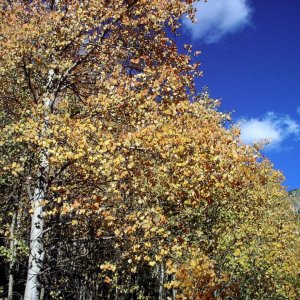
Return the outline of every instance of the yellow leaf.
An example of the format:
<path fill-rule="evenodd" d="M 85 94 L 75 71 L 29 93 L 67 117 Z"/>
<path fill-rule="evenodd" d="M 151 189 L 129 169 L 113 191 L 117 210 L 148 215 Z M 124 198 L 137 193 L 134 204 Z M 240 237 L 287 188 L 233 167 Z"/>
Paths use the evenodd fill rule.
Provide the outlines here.
<path fill-rule="evenodd" d="M 241 252 L 240 249 L 236 249 L 233 253 L 234 256 L 240 256 Z"/>
<path fill-rule="evenodd" d="M 107 276 L 105 276 L 104 282 L 110 284 L 112 280 L 110 280 L 112 279 Z"/>
<path fill-rule="evenodd" d="M 77 225 L 78 223 L 78 221 L 76 220 L 72 220 L 71 224 L 73 225 Z"/>

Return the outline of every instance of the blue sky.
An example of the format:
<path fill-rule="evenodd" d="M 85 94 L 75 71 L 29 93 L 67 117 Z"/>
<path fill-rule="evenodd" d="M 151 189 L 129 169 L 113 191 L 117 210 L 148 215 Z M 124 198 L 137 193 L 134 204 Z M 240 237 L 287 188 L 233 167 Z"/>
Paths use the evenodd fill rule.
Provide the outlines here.
<path fill-rule="evenodd" d="M 274 163 L 274 167 L 281 170 L 286 178 L 285 184 L 289 190 L 295 188 L 300 188 L 300 36 L 300 0 L 294 0 L 283 1 L 277 0 L 208 0 L 208 3 L 201 2 L 197 4 L 197 24 L 192 24 L 187 21 L 183 22 L 183 34 L 178 40 L 179 44 L 188 43 L 193 44 L 193 49 L 203 51 L 199 58 L 204 76 L 197 81 L 198 90 L 207 85 L 212 97 L 222 99 L 221 111 L 233 112 L 233 120 L 240 123 L 244 142 L 249 143 L 262 139 L 268 139 L 270 143 L 263 152 Z"/>

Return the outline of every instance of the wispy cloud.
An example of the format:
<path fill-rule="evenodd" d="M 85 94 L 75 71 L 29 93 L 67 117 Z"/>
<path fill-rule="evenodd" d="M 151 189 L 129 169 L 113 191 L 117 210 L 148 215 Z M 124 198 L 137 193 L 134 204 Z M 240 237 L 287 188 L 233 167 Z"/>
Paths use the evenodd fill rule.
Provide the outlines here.
<path fill-rule="evenodd" d="M 196 23 L 192 23 L 189 19 L 185 19 L 183 22 L 186 29 L 190 30 L 193 38 L 196 39 L 202 40 L 207 43 L 214 43 L 218 41 L 228 34 L 238 31 L 250 24 L 252 10 L 247 0 L 209 0 L 206 2 L 202 1 L 195 2 L 194 6 L 196 9 Z"/>
<path fill-rule="evenodd" d="M 260 118 L 256 118 L 246 119 L 240 120 L 241 134 L 241 138 L 244 143 L 248 144 L 252 144 L 261 141 L 267 140 L 269 144 L 268 148 L 270 149 L 279 148 L 284 141 L 289 138 L 298 139 L 300 135 L 300 124 L 298 123 L 287 115 L 279 115 L 273 112 L 269 112 Z"/>
<path fill-rule="evenodd" d="M 300 106 L 299 107 L 298 106 L 296 110 L 297 114 L 299 114 L 300 116 Z"/>

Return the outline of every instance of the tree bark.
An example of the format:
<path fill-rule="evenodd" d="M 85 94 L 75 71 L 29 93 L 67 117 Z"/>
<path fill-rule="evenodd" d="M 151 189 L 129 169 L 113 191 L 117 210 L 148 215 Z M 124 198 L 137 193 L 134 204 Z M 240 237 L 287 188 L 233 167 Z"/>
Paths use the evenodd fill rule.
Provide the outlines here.
<path fill-rule="evenodd" d="M 30 242 L 30 252 L 28 264 L 28 268 L 26 286 L 25 291 L 24 300 L 39 300 L 39 297 L 41 286 L 39 279 L 39 275 L 43 266 L 44 259 L 43 236 L 44 221 L 42 200 L 45 198 L 45 190 L 41 187 L 37 187 L 34 192 L 34 195 L 32 200 L 32 206 L 33 212 L 31 225 Z"/>
<path fill-rule="evenodd" d="M 10 231 L 10 250 L 12 254 L 12 260 L 10 264 L 9 275 L 8 294 L 8 300 L 12 300 L 13 298 L 13 289 L 14 281 L 13 272 L 15 263 L 16 251 L 15 229 L 15 228 L 17 216 L 17 211 L 15 210 L 13 214 L 13 216 Z"/>
<path fill-rule="evenodd" d="M 164 295 L 163 291 L 164 293 L 164 286 L 163 288 L 164 282 L 164 265 L 162 262 L 160 265 L 159 272 L 160 270 L 159 274 L 160 272 L 159 281 L 159 300 L 163 300 L 164 296 L 163 293 Z"/>
<path fill-rule="evenodd" d="M 42 201 L 45 199 L 48 188 L 49 170 L 48 152 L 47 149 L 42 149 L 40 156 L 39 167 L 39 172 L 37 181 L 33 196 L 31 196 L 32 213 L 31 226 L 29 255 L 27 277 L 24 298 L 24 300 L 39 300 L 40 298 L 41 285 L 39 276 L 43 267 L 44 259 L 43 231 L 44 227 L 44 217 L 43 215 L 44 205 Z M 51 109 L 51 102 L 50 98 L 47 94 L 44 98 L 45 117 L 44 115 L 44 127 L 41 136 L 46 137 L 46 132 L 49 126 L 49 116 Z M 49 87 L 53 78 L 53 71 L 50 69 L 48 85 Z"/>
<path fill-rule="evenodd" d="M 172 300 L 176 300 L 176 290 L 173 286 L 172 291 Z M 175 281 L 176 280 L 176 276 L 174 275 L 172 275 L 172 280 Z"/>

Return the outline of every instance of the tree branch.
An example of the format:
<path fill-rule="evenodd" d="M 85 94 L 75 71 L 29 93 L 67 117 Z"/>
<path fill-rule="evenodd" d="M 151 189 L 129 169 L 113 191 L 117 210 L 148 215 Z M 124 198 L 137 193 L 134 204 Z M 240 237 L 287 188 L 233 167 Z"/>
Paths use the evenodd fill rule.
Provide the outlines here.
<path fill-rule="evenodd" d="M 23 64 L 23 68 L 25 76 L 26 81 L 27 79 L 28 86 L 30 90 L 33 97 L 35 103 L 37 104 L 38 102 L 35 92 L 32 85 L 31 79 L 30 70 L 27 69 L 25 58 L 23 56 L 22 60 Z"/>

